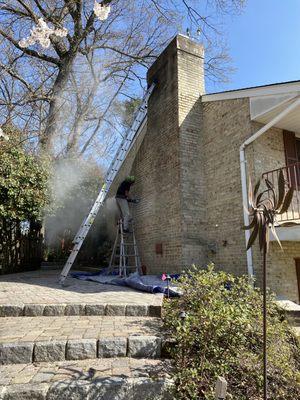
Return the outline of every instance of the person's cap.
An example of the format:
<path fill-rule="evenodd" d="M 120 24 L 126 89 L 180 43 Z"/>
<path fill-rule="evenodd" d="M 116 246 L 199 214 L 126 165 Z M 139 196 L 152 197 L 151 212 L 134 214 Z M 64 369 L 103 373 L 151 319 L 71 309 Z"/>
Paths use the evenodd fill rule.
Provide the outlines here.
<path fill-rule="evenodd" d="M 135 177 L 133 176 L 127 176 L 125 180 L 128 182 L 133 182 L 131 183 L 135 182 Z"/>

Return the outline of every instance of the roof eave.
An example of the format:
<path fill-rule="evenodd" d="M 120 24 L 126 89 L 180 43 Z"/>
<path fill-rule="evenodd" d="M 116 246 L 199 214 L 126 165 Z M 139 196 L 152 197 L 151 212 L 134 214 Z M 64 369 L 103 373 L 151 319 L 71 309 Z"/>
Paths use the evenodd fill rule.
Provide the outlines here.
<path fill-rule="evenodd" d="M 280 94 L 294 92 L 300 92 L 300 81 L 294 81 L 292 82 L 281 83 L 249 88 L 241 89 L 229 91 L 226 91 L 218 93 L 207 94 L 202 96 L 202 102 L 208 102 L 234 99 L 255 97 L 262 96 L 267 96 Z"/>

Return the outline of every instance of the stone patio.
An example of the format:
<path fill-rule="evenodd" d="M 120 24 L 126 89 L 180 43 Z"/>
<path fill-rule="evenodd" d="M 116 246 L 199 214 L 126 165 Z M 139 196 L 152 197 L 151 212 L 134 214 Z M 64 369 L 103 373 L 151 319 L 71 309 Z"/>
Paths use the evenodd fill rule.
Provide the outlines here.
<path fill-rule="evenodd" d="M 120 304 L 124 306 L 129 305 L 143 305 L 148 306 L 152 305 L 157 306 L 161 305 L 163 295 L 146 293 L 137 291 L 130 288 L 96 283 L 94 282 L 83 281 L 70 277 L 67 278 L 65 287 L 61 287 L 58 283 L 60 270 L 39 270 L 37 271 L 5 275 L 0 277 L 0 305 L 16 305 L 21 306 L 33 304 L 56 305 L 63 304 Z"/>
<path fill-rule="evenodd" d="M 64 287 L 58 285 L 59 270 L 41 270 L 37 271 L 0 276 L 0 400 L 61 400 L 65 399 L 112 400 L 140 400 L 142 391 L 145 399 L 169 399 L 169 387 L 171 383 L 166 372 L 171 363 L 161 358 L 165 348 L 165 344 L 161 314 L 163 296 L 136 291 L 130 288 L 108 285 L 68 278 Z"/>

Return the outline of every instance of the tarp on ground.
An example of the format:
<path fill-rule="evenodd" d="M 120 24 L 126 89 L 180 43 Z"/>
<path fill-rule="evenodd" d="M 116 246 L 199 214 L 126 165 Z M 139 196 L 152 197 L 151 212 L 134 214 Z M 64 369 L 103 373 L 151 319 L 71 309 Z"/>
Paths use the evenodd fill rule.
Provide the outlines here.
<path fill-rule="evenodd" d="M 163 281 L 161 276 L 149 275 L 139 275 L 138 273 L 134 273 L 127 277 L 120 277 L 116 275 L 111 275 L 107 273 L 107 270 L 104 270 L 98 273 L 77 272 L 71 273 L 72 277 L 83 280 L 97 282 L 103 284 L 107 284 L 119 286 L 125 286 L 141 291 L 155 294 L 156 293 L 162 293 L 167 296 L 173 297 L 177 297 L 181 294 L 176 287 L 172 283 L 170 286 L 168 291 L 168 285 L 167 280 Z M 178 275 L 171 275 L 171 278 L 176 279 L 178 278 Z"/>

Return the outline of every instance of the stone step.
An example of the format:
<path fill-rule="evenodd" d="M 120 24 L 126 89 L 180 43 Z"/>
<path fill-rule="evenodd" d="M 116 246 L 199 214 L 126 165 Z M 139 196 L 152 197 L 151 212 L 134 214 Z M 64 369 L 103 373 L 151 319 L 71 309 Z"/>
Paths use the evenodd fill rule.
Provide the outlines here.
<path fill-rule="evenodd" d="M 288 319 L 291 325 L 295 327 L 299 327 L 300 329 L 300 318 L 298 318 L 288 317 Z"/>
<path fill-rule="evenodd" d="M 161 316 L 163 295 L 141 292 L 130 288 L 80 280 L 70 277 L 66 279 L 66 286 L 63 287 L 58 283 L 59 275 L 58 271 L 46 271 L 41 270 L 22 273 L 5 275 L 0 277 L 0 316 L 8 317 L 13 316 L 38 316 L 42 315 L 46 316 L 69 315 L 126 315 Z"/>
<path fill-rule="evenodd" d="M 300 326 L 292 326 L 293 330 L 297 337 L 298 336 L 300 339 Z"/>
<path fill-rule="evenodd" d="M 174 397 L 170 394 L 172 382 L 170 378 L 171 366 L 170 361 L 124 358 L 56 362 L 50 363 L 22 364 L 0 366 L 0 400 L 7 400 L 110 400 L 154 400 L 170 400 Z"/>
<path fill-rule="evenodd" d="M 85 316 L 83 315 L 92 316 L 138 316 L 161 317 L 162 308 L 161 303 L 155 304 L 149 304 L 145 303 L 139 304 L 97 303 L 53 303 L 49 304 L 37 303 L 29 303 L 27 304 L 0 304 L 0 317 L 41 316 L 78 316 L 76 315 Z"/>
<path fill-rule="evenodd" d="M 293 325 L 298 326 L 300 326 L 300 313 L 290 312 L 292 313 L 285 313 L 287 314 L 287 318 L 289 322 Z"/>
<path fill-rule="evenodd" d="M 124 357 L 160 358 L 163 340 L 161 319 L 145 317 L 91 316 L 63 316 L 61 317 L 9 317 L 1 319 L 0 334 L 0 364 L 7 364 L 87 359 L 85 358 Z"/>

